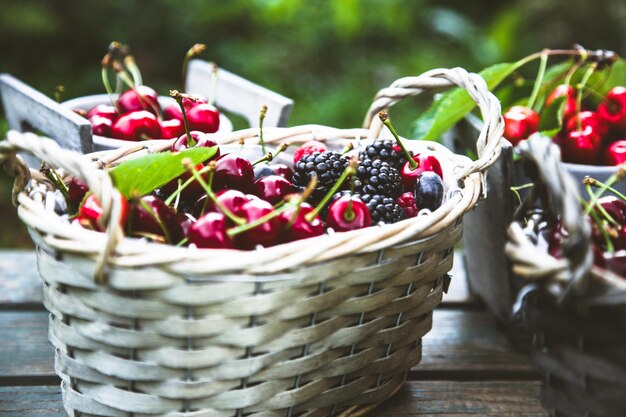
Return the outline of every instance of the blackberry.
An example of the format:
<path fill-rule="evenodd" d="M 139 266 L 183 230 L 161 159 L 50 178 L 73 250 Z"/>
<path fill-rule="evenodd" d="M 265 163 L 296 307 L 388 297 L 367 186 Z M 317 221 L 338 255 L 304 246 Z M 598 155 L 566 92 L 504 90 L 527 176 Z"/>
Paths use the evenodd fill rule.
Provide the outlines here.
<path fill-rule="evenodd" d="M 293 178 L 293 185 L 300 193 L 307 187 L 313 175 L 317 175 L 317 184 L 315 189 L 310 198 L 311 203 L 318 203 L 333 186 L 342 174 L 348 165 L 348 160 L 340 154 L 335 152 L 316 152 L 304 156 L 295 164 Z"/>
<path fill-rule="evenodd" d="M 376 160 L 380 160 L 386 162 L 399 171 L 407 160 L 401 150 L 397 148 L 397 143 L 393 140 L 386 139 L 384 140 L 377 140 L 368 146 L 361 152 L 360 157 L 361 160 L 369 159 Z"/>
<path fill-rule="evenodd" d="M 372 225 L 375 225 L 380 222 L 383 222 L 388 224 L 397 222 L 406 218 L 405 210 L 395 202 L 393 198 L 378 195 L 354 193 L 354 197 L 357 197 L 367 205 L 371 216 Z M 342 191 L 334 194 L 329 205 L 342 196 L 351 193 L 347 190 Z"/>
<path fill-rule="evenodd" d="M 381 195 L 390 197 L 396 199 L 402 192 L 402 179 L 399 171 L 386 162 L 381 160 L 363 159 L 357 169 L 357 175 L 358 181 L 355 181 L 355 190 L 362 194 Z"/>

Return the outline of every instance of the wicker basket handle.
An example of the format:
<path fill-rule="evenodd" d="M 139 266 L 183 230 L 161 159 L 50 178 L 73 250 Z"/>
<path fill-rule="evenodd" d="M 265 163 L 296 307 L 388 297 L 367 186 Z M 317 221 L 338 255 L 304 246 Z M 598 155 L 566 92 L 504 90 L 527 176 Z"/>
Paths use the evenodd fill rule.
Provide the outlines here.
<path fill-rule="evenodd" d="M 525 172 L 535 185 L 517 212 L 516 219 L 509 228 L 509 242 L 506 248 L 507 255 L 512 262 L 514 271 L 528 280 L 547 280 L 549 284 L 560 284 L 553 287 L 558 289 L 559 301 L 563 301 L 572 290 L 579 294 L 586 288 L 586 279 L 593 264 L 593 256 L 590 243 L 591 226 L 585 220 L 579 200 L 578 188 L 575 181 L 560 162 L 560 149 L 548 138 L 535 134 L 530 139 L 520 143 L 517 148 L 523 160 Z M 541 201 L 544 215 L 553 221 L 560 220 L 562 228 L 566 231 L 567 235 L 562 247 L 564 259 L 557 259 L 548 254 L 545 248 L 540 248 L 534 243 L 533 233 L 522 229 L 524 218 L 537 200 Z"/>
<path fill-rule="evenodd" d="M 379 91 L 367 112 L 364 122 L 364 127 L 369 128 L 371 140 L 379 136 L 383 125 L 376 115 L 381 111 L 389 108 L 404 98 L 418 95 L 427 90 L 447 88 L 458 86 L 464 88 L 478 105 L 485 123 L 477 139 L 478 159 L 467 166 L 457 174 L 457 180 L 461 180 L 474 173 L 479 172 L 484 175 L 484 171 L 496 161 L 500 154 L 500 144 L 504 128 L 500 103 L 496 96 L 490 92 L 486 83 L 480 75 L 468 72 L 460 67 L 452 69 L 435 69 L 414 77 L 407 77 L 396 80 L 390 86 Z"/>
<path fill-rule="evenodd" d="M 97 282 L 103 282 L 106 264 L 123 235 L 120 223 L 122 212 L 122 204 L 121 195 L 114 187 L 110 177 L 106 171 L 96 169 L 95 162 L 87 157 L 72 151 L 63 148 L 56 142 L 47 138 L 40 137 L 32 133 L 21 133 L 14 131 L 9 131 L 5 141 L 0 142 L 0 162 L 9 174 L 15 176 L 13 191 L 13 202 L 17 204 L 17 196 L 26 186 L 30 177 L 36 173 L 31 172 L 25 163 L 16 153 L 23 152 L 31 155 L 56 167 L 61 167 L 85 182 L 101 203 L 103 211 L 100 221 L 102 225 L 106 225 L 107 241 L 97 262 L 95 278 Z"/>

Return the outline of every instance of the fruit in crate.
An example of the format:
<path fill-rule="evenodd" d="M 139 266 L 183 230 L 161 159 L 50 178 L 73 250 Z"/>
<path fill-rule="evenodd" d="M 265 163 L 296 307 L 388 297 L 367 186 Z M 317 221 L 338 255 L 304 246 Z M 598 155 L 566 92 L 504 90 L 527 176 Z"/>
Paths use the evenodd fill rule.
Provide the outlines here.
<path fill-rule="evenodd" d="M 170 139 L 178 137 L 184 133 L 184 123 L 183 114 L 176 102 L 161 109 L 158 93 L 152 88 L 143 84 L 141 73 L 127 47 L 116 42 L 112 42 L 102 62 L 102 74 L 103 82 L 111 104 L 99 104 L 90 109 L 74 109 L 80 115 L 86 111 L 86 115 L 92 126 L 92 132 L 96 135 L 129 141 L 137 141 L 153 139 Z M 193 97 L 189 96 L 184 99 L 183 103 L 187 111 L 187 122 L 192 130 L 207 133 L 217 132 L 220 125 L 220 112 L 213 104 L 211 98 Z M 203 51 L 205 46 L 197 43 L 187 52 L 183 65 L 183 74 L 185 74 L 188 61 Z M 118 88 L 123 86 L 127 89 L 116 98 L 110 82 L 108 72 L 112 70 L 115 74 Z M 213 91 L 215 87 L 216 72 L 214 70 L 212 84 Z"/>
<path fill-rule="evenodd" d="M 423 209 L 434 211 L 442 204 L 444 193 L 441 164 L 435 154 L 409 154 L 384 113 L 381 117 L 394 135 L 395 140 L 377 140 L 357 152 L 350 143 L 342 152 L 334 151 L 321 142 L 309 142 L 291 148 L 292 154 L 287 160 L 296 160 L 295 167 L 273 163 L 275 156 L 288 149 L 289 144 L 282 144 L 273 149 L 266 149 L 262 127 L 266 109 L 261 109 L 259 139 L 264 154 L 253 162 L 236 153 L 221 153 L 217 145 L 206 133 L 186 130 L 172 145 L 168 153 L 144 156 L 146 167 L 156 157 L 165 162 L 157 171 L 169 172 L 168 176 L 155 180 L 142 193 L 137 189 L 143 187 L 141 177 L 130 175 L 125 169 L 144 170 L 135 160 L 121 164 L 110 171 L 114 181 L 125 195 L 121 225 L 126 235 L 159 243 L 207 248 L 251 250 L 318 236 L 332 232 L 342 232 L 397 222 L 415 216 Z M 68 204 L 79 226 L 103 232 L 107 222 L 101 204 L 82 182 L 70 178 L 64 186 Z M 189 96 L 172 90 L 171 95 L 177 103 L 185 121 L 189 109 Z M 407 190 L 399 168 L 410 166 L 409 157 L 417 168 L 411 170 L 411 188 Z M 115 113 L 109 108 L 101 107 L 93 112 L 101 111 L 104 116 Z M 153 113 L 140 109 L 145 114 L 155 117 Z"/>

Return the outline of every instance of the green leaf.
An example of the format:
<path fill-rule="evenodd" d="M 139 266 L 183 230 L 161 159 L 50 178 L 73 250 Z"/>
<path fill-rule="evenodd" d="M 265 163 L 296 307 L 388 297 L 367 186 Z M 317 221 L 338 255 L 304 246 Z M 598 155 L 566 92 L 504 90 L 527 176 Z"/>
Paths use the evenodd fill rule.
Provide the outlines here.
<path fill-rule="evenodd" d="M 561 96 L 554 99 L 554 100 L 549 106 L 544 109 L 540 115 L 540 122 L 538 128 L 541 134 L 552 138 L 563 128 L 563 113 L 566 101 L 566 96 Z"/>
<path fill-rule="evenodd" d="M 190 159 L 194 165 L 204 162 L 210 158 L 215 154 L 217 147 L 210 148 L 202 147 L 192 148 L 173 154 L 169 151 L 155 154 L 151 154 L 124 162 L 110 170 L 109 172 L 117 189 L 127 198 L 137 194 L 142 196 L 165 184 L 184 173 L 186 170 L 181 161 L 186 158 Z"/>
<path fill-rule="evenodd" d="M 476 105 L 467 92 L 463 89 L 457 88 L 442 95 L 438 100 L 434 101 L 431 107 L 417 119 L 413 126 L 413 137 L 424 140 L 438 140 L 441 135 L 453 126 L 470 112 Z M 493 90 L 516 69 L 523 65 L 522 60 L 514 63 L 503 63 L 494 65 L 485 69 L 479 73 L 487 83 L 489 90 Z"/>

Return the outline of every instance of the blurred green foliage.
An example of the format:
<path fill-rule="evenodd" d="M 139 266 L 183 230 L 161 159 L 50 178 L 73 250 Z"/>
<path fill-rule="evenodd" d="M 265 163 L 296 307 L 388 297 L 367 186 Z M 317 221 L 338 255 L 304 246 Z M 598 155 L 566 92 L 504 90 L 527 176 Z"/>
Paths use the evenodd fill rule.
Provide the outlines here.
<path fill-rule="evenodd" d="M 99 74 L 100 61 L 110 40 L 118 40 L 130 45 L 142 69 L 145 83 L 161 91 L 179 87 L 180 63 L 187 48 L 197 41 L 208 45 L 204 57 L 231 71 L 292 98 L 296 101 L 290 124 L 317 123 L 341 127 L 359 126 L 375 92 L 399 77 L 418 74 L 431 68 L 461 66 L 474 71 L 497 62 L 514 60 L 545 47 L 567 47 L 577 41 L 589 48 L 607 48 L 626 56 L 626 2 L 622 0 L 603 0 L 600 5 L 584 0 L 516 0 L 505 2 L 486 0 L 465 1 L 457 0 L 332 0 L 320 1 L 290 0 L 188 0 L 184 2 L 172 0 L 119 0 L 97 1 L 61 0 L 0 0 L 0 72 L 9 72 L 50 96 L 58 84 L 66 86 L 66 98 L 103 92 Z M 392 113 L 401 134 L 408 135 L 410 122 L 421 108 L 411 101 Z M 13 215 L 4 211 L 8 195 L 3 187 L 0 197 L 4 216 Z M 16 242 L 0 236 L 0 246 L 13 246 Z"/>

